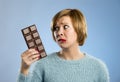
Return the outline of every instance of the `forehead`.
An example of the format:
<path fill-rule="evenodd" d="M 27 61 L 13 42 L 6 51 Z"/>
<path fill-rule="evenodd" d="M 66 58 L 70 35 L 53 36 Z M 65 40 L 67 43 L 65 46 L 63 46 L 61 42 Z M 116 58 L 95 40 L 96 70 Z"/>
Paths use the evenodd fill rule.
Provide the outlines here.
<path fill-rule="evenodd" d="M 72 23 L 71 20 L 72 19 L 68 16 L 64 16 L 60 18 L 56 21 L 56 24 L 57 26 L 63 24 L 68 24 Z"/>

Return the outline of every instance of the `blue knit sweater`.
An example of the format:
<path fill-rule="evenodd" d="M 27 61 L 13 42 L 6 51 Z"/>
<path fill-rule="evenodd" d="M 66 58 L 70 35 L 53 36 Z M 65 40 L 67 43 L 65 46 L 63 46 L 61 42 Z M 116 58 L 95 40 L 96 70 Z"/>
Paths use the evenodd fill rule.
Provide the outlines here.
<path fill-rule="evenodd" d="M 42 59 L 41 59 L 38 61 L 37 62 L 32 73 L 30 73 L 26 76 L 21 73 L 19 74 L 18 78 L 18 82 L 109 82 L 109 76 L 108 71 L 105 64 L 100 60 L 87 54 L 85 54 L 85 57 L 79 60 L 65 60 L 59 57 L 56 53 L 51 53 L 53 54 L 49 55 L 46 57 Z"/>

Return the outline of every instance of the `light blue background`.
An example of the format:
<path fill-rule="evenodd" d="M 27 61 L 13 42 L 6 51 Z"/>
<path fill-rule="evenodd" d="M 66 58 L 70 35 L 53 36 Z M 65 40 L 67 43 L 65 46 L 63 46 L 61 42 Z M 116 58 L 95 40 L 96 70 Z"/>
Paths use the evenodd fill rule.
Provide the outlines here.
<path fill-rule="evenodd" d="M 51 35 L 50 26 L 51 20 L 54 15 L 59 11 L 65 8 L 77 8 L 81 10 L 84 14 L 86 16 L 88 27 L 88 37 L 84 46 L 81 47 L 81 50 L 101 59 L 105 62 L 108 67 L 110 73 L 111 81 L 112 82 L 120 82 L 120 31 L 120 0 L 0 0 L 0 82 L 16 82 L 17 75 L 19 70 L 21 61 L 20 57 L 21 53 L 27 49 L 27 47 L 23 38 L 21 31 L 21 29 L 30 25 L 35 24 L 36 24 L 45 48 L 47 53 L 51 53 L 52 52 L 57 51 L 60 49 L 53 40 Z"/>

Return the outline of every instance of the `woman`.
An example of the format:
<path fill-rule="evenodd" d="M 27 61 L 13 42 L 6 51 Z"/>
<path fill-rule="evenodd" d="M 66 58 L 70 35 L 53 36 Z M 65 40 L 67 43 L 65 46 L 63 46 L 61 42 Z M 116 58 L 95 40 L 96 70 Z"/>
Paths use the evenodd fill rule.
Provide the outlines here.
<path fill-rule="evenodd" d="M 83 14 L 77 9 L 64 9 L 57 13 L 53 18 L 51 27 L 53 38 L 57 44 L 61 47 L 61 50 L 57 52 L 55 52 L 51 54 L 46 57 L 39 60 L 39 54 L 37 50 L 33 49 L 29 49 L 26 51 L 21 55 L 22 59 L 21 70 L 18 78 L 18 82 L 109 82 L 109 78 L 108 71 L 105 64 L 100 60 L 96 58 L 91 56 L 86 53 L 81 52 L 79 46 L 82 46 L 84 43 L 87 36 L 87 30 L 85 18 Z M 37 62 L 32 73 L 29 72 L 30 67 L 33 62 L 35 62 L 36 60 Z"/>

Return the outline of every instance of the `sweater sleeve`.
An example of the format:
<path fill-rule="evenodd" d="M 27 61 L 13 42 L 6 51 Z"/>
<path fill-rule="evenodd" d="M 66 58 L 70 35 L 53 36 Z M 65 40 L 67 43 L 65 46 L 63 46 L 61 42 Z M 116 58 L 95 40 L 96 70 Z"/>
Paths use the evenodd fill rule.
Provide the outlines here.
<path fill-rule="evenodd" d="M 101 63 L 99 74 L 100 76 L 99 77 L 99 81 L 97 82 L 110 82 L 109 74 L 108 69 L 105 63 Z"/>
<path fill-rule="evenodd" d="M 25 75 L 21 73 L 18 74 L 17 82 L 43 82 L 43 78 L 42 80 L 43 76 L 43 72 L 42 68 L 43 70 L 42 66 L 39 65 L 41 64 L 36 64 L 31 72 L 31 69 L 29 73 L 27 74 L 29 75 Z"/>
<path fill-rule="evenodd" d="M 42 82 L 42 79 L 34 72 L 35 73 L 30 73 L 27 75 L 25 75 L 21 73 L 19 73 L 18 77 L 17 82 Z"/>

